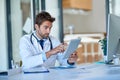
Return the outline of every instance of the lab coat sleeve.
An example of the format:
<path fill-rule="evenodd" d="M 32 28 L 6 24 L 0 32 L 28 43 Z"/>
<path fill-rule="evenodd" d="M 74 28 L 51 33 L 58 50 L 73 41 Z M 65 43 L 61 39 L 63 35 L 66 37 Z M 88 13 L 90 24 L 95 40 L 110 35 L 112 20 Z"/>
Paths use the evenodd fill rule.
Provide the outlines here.
<path fill-rule="evenodd" d="M 21 59 L 22 57 L 23 67 L 25 68 L 29 68 L 39 66 L 43 64 L 42 55 L 43 54 L 34 54 L 35 51 L 33 50 L 35 50 L 31 43 L 30 43 L 29 39 L 28 39 L 24 37 L 22 38 L 21 38 L 19 47 L 20 51 Z"/>
<path fill-rule="evenodd" d="M 59 62 L 61 66 L 74 66 L 69 64 L 68 64 L 67 60 L 69 59 L 63 59 L 63 53 L 58 53 L 57 57 Z"/>
<path fill-rule="evenodd" d="M 46 61 L 47 59 L 45 51 L 44 53 L 43 51 L 42 56 L 43 61 Z"/>

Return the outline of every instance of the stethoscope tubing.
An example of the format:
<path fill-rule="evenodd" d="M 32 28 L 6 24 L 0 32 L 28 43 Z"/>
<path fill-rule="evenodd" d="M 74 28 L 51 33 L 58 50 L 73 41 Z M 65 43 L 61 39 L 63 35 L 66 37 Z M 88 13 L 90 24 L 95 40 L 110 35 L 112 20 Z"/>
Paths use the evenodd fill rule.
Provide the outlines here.
<path fill-rule="evenodd" d="M 33 32 L 30 36 L 30 41 L 33 46 L 32 36 L 38 41 L 39 41 L 35 35 L 34 34 Z M 50 38 L 51 37 L 48 37 L 50 42 L 50 48 L 52 51 L 53 47 L 52 42 Z"/>

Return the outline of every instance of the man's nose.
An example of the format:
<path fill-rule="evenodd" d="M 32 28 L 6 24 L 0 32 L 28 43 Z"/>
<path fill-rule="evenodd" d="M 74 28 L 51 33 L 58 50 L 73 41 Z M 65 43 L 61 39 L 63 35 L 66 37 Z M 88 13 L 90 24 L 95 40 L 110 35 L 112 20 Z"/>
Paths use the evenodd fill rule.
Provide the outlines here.
<path fill-rule="evenodd" d="M 50 29 L 47 29 L 47 33 L 50 33 Z"/>

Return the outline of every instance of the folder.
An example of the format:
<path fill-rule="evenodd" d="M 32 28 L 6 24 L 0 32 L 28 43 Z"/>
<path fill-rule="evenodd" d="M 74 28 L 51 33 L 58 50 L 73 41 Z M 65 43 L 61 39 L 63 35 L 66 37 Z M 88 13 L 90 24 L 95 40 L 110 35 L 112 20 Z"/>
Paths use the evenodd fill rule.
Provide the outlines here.
<path fill-rule="evenodd" d="M 7 71 L 3 71 L 1 72 L 0 73 L 0 77 L 1 75 L 4 76 L 8 75 L 8 72 Z"/>
<path fill-rule="evenodd" d="M 37 73 L 48 73 L 50 71 L 44 67 L 34 67 L 36 68 L 25 69 L 23 70 L 24 74 Z"/>

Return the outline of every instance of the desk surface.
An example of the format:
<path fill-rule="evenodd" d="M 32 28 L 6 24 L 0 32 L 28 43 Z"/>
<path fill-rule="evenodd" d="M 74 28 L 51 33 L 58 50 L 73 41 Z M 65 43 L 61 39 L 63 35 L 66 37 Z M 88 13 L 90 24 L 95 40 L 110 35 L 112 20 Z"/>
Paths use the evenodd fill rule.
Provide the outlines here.
<path fill-rule="evenodd" d="M 75 68 L 69 69 L 48 69 L 51 71 L 48 73 L 42 73 L 26 74 L 22 73 L 14 75 L 15 76 L 10 76 L 5 79 L 4 77 L 4 79 L 0 77 L 0 80 L 9 80 L 7 79 L 12 80 L 120 80 L 120 67 L 115 67 L 103 64 L 88 64 L 86 65 L 80 65 Z"/>

